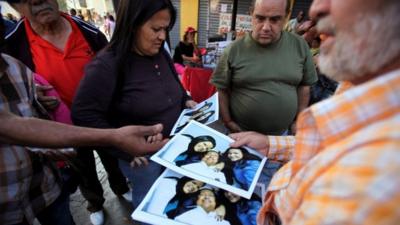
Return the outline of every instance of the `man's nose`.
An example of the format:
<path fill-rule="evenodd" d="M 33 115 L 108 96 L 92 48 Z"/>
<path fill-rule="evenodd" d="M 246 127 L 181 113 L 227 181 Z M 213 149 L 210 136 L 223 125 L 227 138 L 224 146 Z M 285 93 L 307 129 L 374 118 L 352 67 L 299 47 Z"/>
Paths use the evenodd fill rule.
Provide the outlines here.
<path fill-rule="evenodd" d="M 271 26 L 271 22 L 267 19 L 263 22 L 262 29 L 262 30 L 269 31 L 272 29 Z"/>

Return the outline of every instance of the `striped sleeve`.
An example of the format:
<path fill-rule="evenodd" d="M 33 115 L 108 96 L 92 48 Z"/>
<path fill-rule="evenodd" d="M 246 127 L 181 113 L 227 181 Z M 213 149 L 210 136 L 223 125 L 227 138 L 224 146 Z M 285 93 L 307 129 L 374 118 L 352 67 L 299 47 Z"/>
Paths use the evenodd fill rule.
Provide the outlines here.
<path fill-rule="evenodd" d="M 268 159 L 275 160 L 285 162 L 289 161 L 292 157 L 295 144 L 295 140 L 294 136 L 268 136 L 269 147 L 269 151 L 267 155 Z"/>
<path fill-rule="evenodd" d="M 332 166 L 322 174 L 318 174 L 318 181 L 314 182 L 303 199 L 302 203 L 293 216 L 290 225 L 318 224 L 361 224 L 365 225 L 386 224 L 398 224 L 400 217 L 398 206 L 400 202 L 400 191 L 399 193 L 400 180 L 398 173 L 400 170 L 400 156 L 397 151 L 399 142 L 395 143 L 388 143 L 383 141 L 381 142 L 371 143 L 355 150 L 341 158 Z"/>

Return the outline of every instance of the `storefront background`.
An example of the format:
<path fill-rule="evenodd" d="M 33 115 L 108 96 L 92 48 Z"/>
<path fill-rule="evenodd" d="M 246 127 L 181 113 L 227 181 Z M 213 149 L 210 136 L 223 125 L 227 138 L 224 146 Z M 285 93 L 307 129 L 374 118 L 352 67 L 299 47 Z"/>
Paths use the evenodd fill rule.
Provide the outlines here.
<path fill-rule="evenodd" d="M 197 27 L 198 31 L 198 45 L 201 47 L 205 47 L 207 42 L 210 37 L 213 37 L 219 34 L 220 20 L 221 13 L 226 13 L 231 14 L 233 6 L 233 0 L 199 0 L 198 9 L 197 24 L 190 24 L 194 27 Z M 183 17 L 181 15 L 189 14 L 189 16 L 193 16 L 193 8 L 189 9 L 185 9 L 185 1 L 196 1 L 194 0 L 172 0 L 173 4 L 177 8 L 179 16 L 176 24 L 170 35 L 171 39 L 171 44 L 174 48 L 179 41 L 183 35 L 182 31 L 184 30 L 187 25 L 187 23 L 183 26 L 182 20 L 178 19 Z M 293 8 L 291 18 L 295 17 L 300 10 L 307 12 L 311 4 L 312 0 L 296 0 Z M 238 6 L 237 15 L 249 15 L 249 10 L 252 0 L 238 0 Z"/>

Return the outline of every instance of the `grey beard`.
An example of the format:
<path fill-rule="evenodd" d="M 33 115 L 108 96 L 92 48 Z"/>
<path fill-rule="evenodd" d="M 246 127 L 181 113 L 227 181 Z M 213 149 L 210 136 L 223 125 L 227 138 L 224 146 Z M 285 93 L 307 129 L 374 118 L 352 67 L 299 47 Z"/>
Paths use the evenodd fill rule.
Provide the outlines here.
<path fill-rule="evenodd" d="M 334 45 L 330 51 L 330 53 L 326 55 L 322 52 L 319 58 L 319 65 L 321 72 L 338 81 L 346 80 L 351 81 L 363 77 L 367 75 L 376 73 L 390 63 L 399 56 L 400 50 L 400 36 L 398 30 L 400 26 L 400 19 L 398 19 L 398 7 L 389 7 L 383 12 L 371 16 L 365 15 L 360 17 L 357 21 L 352 30 L 354 34 L 343 33 L 337 32 Z"/>

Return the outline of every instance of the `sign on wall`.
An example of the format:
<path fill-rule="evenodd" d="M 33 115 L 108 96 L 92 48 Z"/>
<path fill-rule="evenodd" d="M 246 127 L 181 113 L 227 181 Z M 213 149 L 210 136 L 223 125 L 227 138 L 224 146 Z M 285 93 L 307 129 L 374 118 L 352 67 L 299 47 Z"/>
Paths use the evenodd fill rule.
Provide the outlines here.
<path fill-rule="evenodd" d="M 238 14 L 236 18 L 236 36 L 238 37 L 243 36 L 245 32 L 247 32 L 251 31 L 251 17 L 250 15 Z M 227 33 L 230 31 L 231 25 L 232 15 L 228 13 L 221 13 L 220 16 L 218 32 L 221 34 Z"/>
<path fill-rule="evenodd" d="M 211 13 L 218 13 L 219 0 L 210 0 L 210 9 Z"/>
<path fill-rule="evenodd" d="M 79 3 L 81 7 L 86 8 L 87 8 L 87 4 L 86 0 L 79 0 Z"/>

